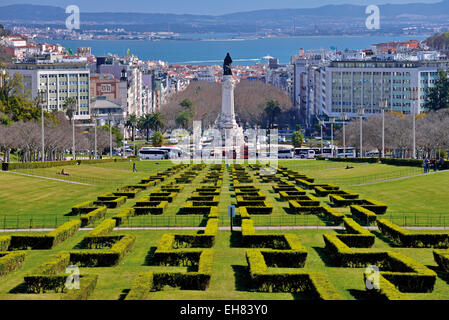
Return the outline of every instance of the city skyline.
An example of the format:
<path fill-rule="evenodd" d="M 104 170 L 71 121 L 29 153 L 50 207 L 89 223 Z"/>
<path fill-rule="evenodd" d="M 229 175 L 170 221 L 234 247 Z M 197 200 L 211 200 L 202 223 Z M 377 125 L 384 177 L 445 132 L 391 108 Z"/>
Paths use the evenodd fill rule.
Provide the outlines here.
<path fill-rule="evenodd" d="M 229 0 L 225 2 L 212 2 L 205 0 L 195 0 L 196 5 L 192 7 L 192 2 L 187 2 L 180 0 L 176 0 L 169 2 L 163 2 L 136 0 L 126 2 L 115 0 L 109 1 L 106 9 L 103 3 L 95 2 L 84 0 L 26 0 L 19 3 L 14 0 L 1 0 L 0 6 L 20 4 L 43 5 L 62 7 L 73 5 L 79 6 L 81 11 L 90 12 L 123 12 L 158 13 L 181 14 L 219 15 L 239 12 L 285 8 L 299 9 L 304 8 L 315 8 L 327 5 L 339 5 L 343 4 L 360 5 L 369 5 L 423 3 L 437 3 L 443 1 L 435 0 L 377 0 L 374 4 L 372 0 L 322 0 L 316 1 L 311 5 L 307 0 L 280 0 L 274 5 L 272 1 L 266 0 L 253 1 L 253 0 L 243 2 L 236 0 Z"/>

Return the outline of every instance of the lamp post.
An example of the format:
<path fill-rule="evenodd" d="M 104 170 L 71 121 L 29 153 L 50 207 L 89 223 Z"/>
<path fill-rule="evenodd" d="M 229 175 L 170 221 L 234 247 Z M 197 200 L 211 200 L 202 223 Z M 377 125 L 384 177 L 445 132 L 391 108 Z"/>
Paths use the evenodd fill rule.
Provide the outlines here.
<path fill-rule="evenodd" d="M 113 158 L 112 151 L 112 115 L 110 111 L 108 114 L 109 127 L 110 135 L 110 156 L 111 160 Z"/>
<path fill-rule="evenodd" d="M 418 102 L 418 89 L 419 88 L 415 87 L 410 88 L 410 89 L 411 111 L 413 119 L 413 137 L 412 158 L 416 160 L 416 115 L 417 113 L 416 106 Z"/>
<path fill-rule="evenodd" d="M 343 145 L 344 157 L 346 157 L 346 139 L 345 128 L 345 124 L 347 120 L 348 117 L 346 113 L 342 113 L 341 115 L 341 119 L 343 123 Z"/>
<path fill-rule="evenodd" d="M 388 108 L 388 99 L 384 98 L 383 100 L 382 98 L 381 106 L 380 106 L 382 113 L 382 152 L 381 157 L 384 158 L 385 156 L 385 112 Z"/>
<path fill-rule="evenodd" d="M 94 151 L 94 159 L 97 159 L 97 152 L 98 154 L 97 147 L 97 125 L 98 109 L 94 109 L 93 111 L 94 129 L 95 134 Z"/>
<path fill-rule="evenodd" d="M 321 155 L 323 155 L 323 129 L 324 121 L 322 120 L 319 121 L 321 133 L 321 142 L 320 147 Z"/>
<path fill-rule="evenodd" d="M 361 108 L 358 108 L 358 114 L 360 118 L 360 157 L 363 158 L 363 115 L 365 114 L 365 110 L 363 107 L 359 107 Z"/>
<path fill-rule="evenodd" d="M 333 158 L 334 154 L 334 137 L 333 139 L 334 133 L 333 135 L 334 128 L 335 118 L 330 118 L 329 121 L 331 125 L 331 155 Z"/>
<path fill-rule="evenodd" d="M 41 148 L 42 146 L 41 153 L 41 161 L 44 162 L 45 162 L 45 148 L 44 123 L 44 106 L 46 90 L 39 90 L 38 95 L 39 102 L 41 105 L 41 139 L 42 143 Z"/>

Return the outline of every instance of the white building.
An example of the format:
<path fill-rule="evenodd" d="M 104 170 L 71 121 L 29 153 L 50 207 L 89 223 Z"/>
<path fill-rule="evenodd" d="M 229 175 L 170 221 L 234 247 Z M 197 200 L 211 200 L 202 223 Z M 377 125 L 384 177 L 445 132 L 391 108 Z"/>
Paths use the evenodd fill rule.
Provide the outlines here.
<path fill-rule="evenodd" d="M 45 99 L 44 106 L 48 112 L 64 110 L 64 103 L 67 98 L 72 97 L 77 101 L 75 116 L 75 120 L 85 120 L 90 119 L 90 94 L 89 89 L 90 73 L 85 59 L 72 59 L 68 60 L 55 58 L 49 55 L 37 58 L 31 58 L 12 65 L 9 70 L 10 76 L 16 73 L 22 74 L 25 92 L 30 92 L 32 100 L 36 98 L 40 90 L 44 91 Z"/>

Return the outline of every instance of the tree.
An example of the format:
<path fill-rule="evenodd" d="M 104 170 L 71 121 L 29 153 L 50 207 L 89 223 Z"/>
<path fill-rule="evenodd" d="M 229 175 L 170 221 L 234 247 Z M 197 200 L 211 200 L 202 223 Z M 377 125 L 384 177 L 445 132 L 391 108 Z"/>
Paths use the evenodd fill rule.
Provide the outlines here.
<path fill-rule="evenodd" d="M 292 136 L 292 142 L 295 148 L 300 148 L 302 145 L 304 141 L 304 137 L 301 131 L 295 131 Z"/>
<path fill-rule="evenodd" d="M 152 145 L 155 147 L 161 147 L 164 143 L 164 137 L 162 133 L 160 132 L 155 132 L 152 139 Z"/>
<path fill-rule="evenodd" d="M 189 122 L 190 122 L 192 116 L 190 112 L 184 110 L 180 112 L 176 118 L 176 124 L 178 128 L 182 128 L 187 130 L 189 126 Z"/>
<path fill-rule="evenodd" d="M 152 116 L 149 114 L 145 114 L 145 115 L 140 117 L 138 121 L 138 125 L 139 129 L 147 131 L 146 132 L 146 141 L 150 141 L 149 140 L 150 131 L 152 127 Z"/>
<path fill-rule="evenodd" d="M 126 128 L 131 129 L 132 133 L 132 140 L 134 143 L 135 139 L 135 130 L 137 126 L 138 122 L 138 119 L 136 115 L 135 114 L 130 114 L 126 120 L 125 125 Z"/>
<path fill-rule="evenodd" d="M 164 131 L 165 128 L 164 117 L 161 112 L 158 112 L 151 114 L 151 129 L 154 131 Z"/>
<path fill-rule="evenodd" d="M 438 74 L 438 79 L 437 79 L 434 87 L 430 87 L 426 89 L 426 95 L 425 97 L 424 108 L 435 111 L 440 109 L 444 109 L 449 108 L 449 84 L 448 73 L 441 69 Z"/>
<path fill-rule="evenodd" d="M 267 116 L 268 120 L 268 128 L 273 128 L 276 118 L 280 115 L 281 111 L 280 105 L 278 101 L 270 99 L 265 102 L 265 107 L 264 111 Z"/>
<path fill-rule="evenodd" d="M 73 119 L 76 110 L 77 100 L 73 97 L 69 97 L 64 101 L 63 106 L 67 116 L 71 121 Z"/>
<path fill-rule="evenodd" d="M 190 100 L 186 98 L 187 99 L 183 99 L 179 105 L 185 109 L 192 110 L 193 110 L 194 105 Z"/>

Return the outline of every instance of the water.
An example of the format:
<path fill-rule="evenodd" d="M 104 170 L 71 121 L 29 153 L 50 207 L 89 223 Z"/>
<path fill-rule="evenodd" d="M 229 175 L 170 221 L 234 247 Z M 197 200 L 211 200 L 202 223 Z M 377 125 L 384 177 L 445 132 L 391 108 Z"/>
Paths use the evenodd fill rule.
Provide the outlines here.
<path fill-rule="evenodd" d="M 289 63 L 290 57 L 297 54 L 300 48 L 307 50 L 316 49 L 328 49 L 335 46 L 338 50 L 351 49 L 365 49 L 376 43 L 416 39 L 421 41 L 427 38 L 426 36 L 375 36 L 369 37 L 365 36 L 319 37 L 299 37 L 234 40 L 226 39 L 214 39 L 210 36 L 203 40 L 172 40 L 150 41 L 112 40 L 89 40 L 85 41 L 71 40 L 47 40 L 45 42 L 58 43 L 75 51 L 76 47 L 86 46 L 92 48 L 92 53 L 97 56 L 107 55 L 109 53 L 125 56 L 128 50 L 143 60 L 161 60 L 173 64 L 191 64 L 214 65 L 221 64 L 227 52 L 231 53 L 235 65 L 252 65 L 268 55 L 279 59 L 282 64 Z"/>

